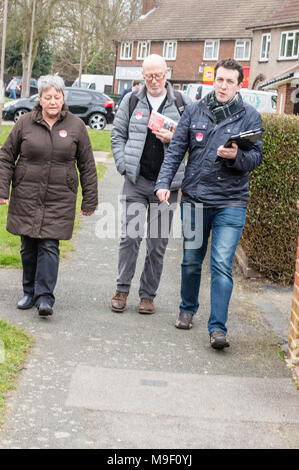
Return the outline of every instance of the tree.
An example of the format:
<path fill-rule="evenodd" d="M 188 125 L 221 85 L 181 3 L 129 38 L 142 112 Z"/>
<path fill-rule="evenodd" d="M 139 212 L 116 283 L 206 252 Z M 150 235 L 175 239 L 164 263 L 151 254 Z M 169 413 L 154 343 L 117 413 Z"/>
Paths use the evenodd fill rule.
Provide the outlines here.
<path fill-rule="evenodd" d="M 114 46 L 113 42 L 132 20 L 140 14 L 141 0 L 90 0 L 88 3 L 82 0 L 67 1 L 69 6 L 66 12 L 62 1 L 59 6 L 59 16 L 61 19 L 60 33 L 55 35 L 54 44 L 54 49 L 56 53 L 54 59 L 53 70 L 60 73 L 65 77 L 74 79 L 78 75 L 80 66 L 80 56 L 81 58 L 83 73 L 113 73 L 115 58 Z M 63 40 L 58 40 L 63 36 Z"/>
<path fill-rule="evenodd" d="M 41 40 L 38 45 L 37 52 L 33 65 L 32 70 L 32 77 L 37 77 L 51 73 L 52 67 L 52 58 L 53 52 L 51 47 L 47 41 Z M 6 70 L 8 74 L 13 75 L 22 76 L 22 59 L 21 46 L 11 43 L 7 43 L 6 52 Z"/>
<path fill-rule="evenodd" d="M 56 18 L 56 12 L 55 7 L 62 0 L 36 0 L 36 12 L 33 33 L 32 42 L 31 61 L 30 58 L 30 41 L 32 21 L 33 0 L 12 0 L 12 6 L 9 18 L 10 29 L 9 32 L 9 41 L 20 46 L 22 58 L 22 80 L 23 84 L 22 91 L 22 97 L 26 90 L 27 78 L 31 76 L 32 70 L 32 66 L 36 57 L 40 41 L 45 41 L 51 34 L 57 25 Z"/>
<path fill-rule="evenodd" d="M 113 40 L 119 37 L 129 23 L 140 14 L 141 0 L 91 0 L 87 2 L 83 0 L 36 0 L 36 11 L 32 41 L 32 59 L 29 65 L 30 53 L 30 36 L 32 21 L 32 12 L 33 0 L 10 0 L 9 4 L 6 63 L 8 71 L 13 74 L 22 75 L 23 84 L 28 74 L 37 77 L 41 74 L 52 72 L 61 74 L 65 79 L 72 80 L 78 76 L 81 55 L 82 59 L 82 69 L 84 73 L 110 74 L 114 72 L 115 53 Z M 4 0 L 0 0 L 0 23 L 1 21 L 1 8 Z M 79 27 L 84 23 L 84 28 Z"/>

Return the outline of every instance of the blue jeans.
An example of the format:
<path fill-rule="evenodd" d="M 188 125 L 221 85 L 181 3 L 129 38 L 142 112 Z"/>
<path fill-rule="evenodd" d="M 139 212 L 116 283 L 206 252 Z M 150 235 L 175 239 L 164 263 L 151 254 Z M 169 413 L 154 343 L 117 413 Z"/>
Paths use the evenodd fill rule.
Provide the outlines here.
<path fill-rule="evenodd" d="M 196 220 L 196 209 L 192 203 L 190 212 L 190 204 L 181 203 L 181 213 L 184 236 L 184 255 L 181 270 L 181 298 L 180 311 L 195 314 L 199 306 L 198 298 L 201 279 L 202 264 L 206 254 L 210 232 L 212 231 L 210 264 L 211 274 L 211 284 L 210 291 L 211 309 L 208 324 L 208 330 L 210 334 L 216 330 L 227 333 L 226 323 L 228 316 L 228 308 L 233 286 L 232 269 L 234 255 L 245 224 L 246 216 L 246 208 L 236 207 L 228 207 L 220 209 L 214 208 L 201 209 L 202 217 L 197 217 L 200 221 Z M 189 223 L 195 232 L 202 230 L 202 245 L 193 247 L 190 243 L 190 234 L 186 228 Z"/>
<path fill-rule="evenodd" d="M 16 98 L 16 90 L 14 89 L 10 89 L 10 93 L 8 97 L 9 98 L 17 99 Z"/>

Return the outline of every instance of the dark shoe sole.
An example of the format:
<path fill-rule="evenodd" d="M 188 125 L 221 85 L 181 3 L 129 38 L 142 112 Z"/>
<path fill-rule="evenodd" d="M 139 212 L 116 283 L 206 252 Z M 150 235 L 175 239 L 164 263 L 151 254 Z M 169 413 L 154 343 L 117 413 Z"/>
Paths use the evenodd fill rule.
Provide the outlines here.
<path fill-rule="evenodd" d="M 211 342 L 211 347 L 218 350 L 223 349 L 230 346 L 228 342 L 223 343 L 217 342 L 219 343 L 216 342 L 212 343 Z"/>
<path fill-rule="evenodd" d="M 39 315 L 44 317 L 47 316 L 51 316 L 53 314 L 53 310 L 52 309 L 44 308 L 40 308 L 42 309 L 38 309 L 38 311 Z"/>

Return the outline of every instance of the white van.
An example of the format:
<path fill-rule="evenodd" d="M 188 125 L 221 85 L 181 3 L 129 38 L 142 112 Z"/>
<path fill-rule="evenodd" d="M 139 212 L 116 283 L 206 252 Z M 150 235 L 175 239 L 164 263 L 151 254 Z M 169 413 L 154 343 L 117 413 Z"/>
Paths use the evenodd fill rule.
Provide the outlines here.
<path fill-rule="evenodd" d="M 255 108 L 261 113 L 276 113 L 277 97 L 277 93 L 250 89 L 245 88 L 241 88 L 240 93 L 243 100 L 251 105 Z M 199 100 L 205 96 L 215 88 L 211 85 L 199 84 L 189 84 L 185 92 L 192 100 Z"/>
<path fill-rule="evenodd" d="M 106 92 L 109 93 L 109 89 L 107 89 L 107 87 L 111 87 L 112 90 L 113 80 L 113 75 L 98 75 L 86 74 L 82 74 L 81 77 L 81 88 L 89 89 L 98 91 L 103 92 L 105 92 L 105 87 L 106 85 Z M 78 77 L 72 85 L 72 87 L 78 87 L 79 79 Z"/>

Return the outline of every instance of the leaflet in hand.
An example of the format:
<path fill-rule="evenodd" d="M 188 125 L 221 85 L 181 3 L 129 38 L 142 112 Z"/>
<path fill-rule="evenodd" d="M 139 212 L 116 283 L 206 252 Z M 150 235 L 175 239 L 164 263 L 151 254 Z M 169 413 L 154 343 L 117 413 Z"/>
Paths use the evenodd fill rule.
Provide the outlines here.
<path fill-rule="evenodd" d="M 260 129 L 251 130 L 244 132 L 242 132 L 239 134 L 231 136 L 228 140 L 224 145 L 224 147 L 231 147 L 231 145 L 232 141 L 236 142 L 239 148 L 243 149 L 244 150 L 248 150 L 252 148 L 254 143 L 255 143 L 262 138 L 263 128 L 258 128 Z"/>
<path fill-rule="evenodd" d="M 159 131 L 162 129 L 171 130 L 169 131 L 174 132 L 176 128 L 177 124 L 177 122 L 155 111 L 152 111 L 149 120 L 148 124 L 148 128 L 152 130 L 153 131 Z"/>

